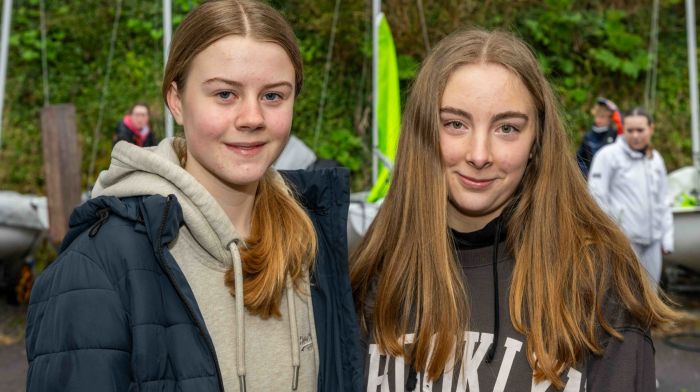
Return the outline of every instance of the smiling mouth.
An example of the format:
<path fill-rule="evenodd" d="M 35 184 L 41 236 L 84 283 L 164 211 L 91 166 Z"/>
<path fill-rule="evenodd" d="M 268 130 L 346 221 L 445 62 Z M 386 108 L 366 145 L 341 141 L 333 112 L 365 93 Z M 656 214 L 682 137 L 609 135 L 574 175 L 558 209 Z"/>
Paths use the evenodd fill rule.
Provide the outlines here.
<path fill-rule="evenodd" d="M 233 152 L 243 156 L 253 156 L 260 152 L 265 145 L 265 142 L 254 142 L 252 143 L 225 143 L 226 147 Z"/>
<path fill-rule="evenodd" d="M 477 190 L 485 189 L 489 187 L 496 179 L 479 179 L 466 176 L 457 173 L 458 178 L 461 184 L 467 188 Z"/>

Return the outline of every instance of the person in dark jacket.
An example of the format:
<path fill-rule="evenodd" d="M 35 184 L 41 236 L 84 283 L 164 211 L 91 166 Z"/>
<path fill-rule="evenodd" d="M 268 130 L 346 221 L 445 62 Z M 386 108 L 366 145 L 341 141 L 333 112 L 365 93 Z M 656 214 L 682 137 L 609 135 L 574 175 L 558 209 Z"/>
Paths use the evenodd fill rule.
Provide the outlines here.
<path fill-rule="evenodd" d="M 595 154 L 603 147 L 614 142 L 621 130 L 613 119 L 613 115 L 618 111 L 617 106 L 611 101 L 601 97 L 596 99 L 596 103 L 591 112 L 594 117 L 594 123 L 591 128 L 585 133 L 577 152 L 576 156 L 579 167 L 585 178 L 589 177 L 588 176 L 592 160 Z"/>
<path fill-rule="evenodd" d="M 149 147 L 157 144 L 155 136 L 151 130 L 149 125 L 150 111 L 148 105 L 140 102 L 133 105 L 125 116 L 117 124 L 113 138 L 113 145 L 122 140 L 132 143 L 141 147 Z"/>
<path fill-rule="evenodd" d="M 568 391 L 655 391 L 653 343 L 649 329 L 668 325 L 678 315 L 658 297 L 623 233 L 590 196 L 568 147 L 569 143 L 553 93 L 528 45 L 510 33 L 470 30 L 453 33 L 436 45 L 423 63 L 407 100 L 392 185 L 368 232 L 351 257 L 351 280 L 364 332 L 366 391 Z"/>
<path fill-rule="evenodd" d="M 28 391 L 70 390 L 85 391 L 360 391 L 362 370 L 358 328 L 348 279 L 346 226 L 349 198 L 347 170 L 339 169 L 280 173 L 271 167 L 289 137 L 294 102 L 302 83 L 301 56 L 290 26 L 274 8 L 254 1 L 215 0 L 203 3 L 185 18 L 174 35 L 163 83 L 163 95 L 177 122 L 183 126 L 185 138 L 166 139 L 150 150 L 120 141 L 113 149 L 111 167 L 100 174 L 92 194 L 97 197 L 75 210 L 58 259 L 38 278 L 31 297 L 27 322 Z"/>

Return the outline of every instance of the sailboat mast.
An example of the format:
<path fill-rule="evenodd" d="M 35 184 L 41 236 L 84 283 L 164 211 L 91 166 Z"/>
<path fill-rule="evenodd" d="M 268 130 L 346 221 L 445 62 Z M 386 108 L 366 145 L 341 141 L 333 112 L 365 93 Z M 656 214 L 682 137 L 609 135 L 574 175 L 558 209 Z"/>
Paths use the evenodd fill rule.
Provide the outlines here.
<path fill-rule="evenodd" d="M 687 36 L 688 53 L 689 75 L 691 106 L 691 128 L 692 144 L 693 164 L 696 170 L 700 173 L 700 135 L 698 113 L 698 90 L 697 67 L 696 39 L 695 24 L 695 13 L 694 0 L 685 0 L 686 10 Z M 700 183 L 697 183 L 694 189 L 700 189 Z"/>
<path fill-rule="evenodd" d="M 378 92 L 378 75 L 379 53 L 379 25 L 381 14 L 381 0 L 372 0 L 372 45 L 373 49 L 372 64 L 372 85 L 373 89 L 372 98 L 372 143 L 371 147 L 372 163 L 372 184 L 376 183 L 378 174 L 378 159 L 377 155 L 378 147 L 378 103 L 379 99 Z"/>
<path fill-rule="evenodd" d="M 172 15 L 171 0 L 163 0 L 163 47 L 164 69 L 167 62 L 172 33 Z M 173 118 L 167 106 L 164 108 L 165 116 L 165 129 L 166 137 L 173 137 Z"/>
<path fill-rule="evenodd" d="M 4 100 L 6 85 L 6 73 L 8 61 L 8 55 L 9 41 L 12 7 L 12 0 L 4 0 L 3 3 L 2 26 L 2 31 L 0 39 L 0 149 L 2 146 L 2 130 L 3 118 Z"/>

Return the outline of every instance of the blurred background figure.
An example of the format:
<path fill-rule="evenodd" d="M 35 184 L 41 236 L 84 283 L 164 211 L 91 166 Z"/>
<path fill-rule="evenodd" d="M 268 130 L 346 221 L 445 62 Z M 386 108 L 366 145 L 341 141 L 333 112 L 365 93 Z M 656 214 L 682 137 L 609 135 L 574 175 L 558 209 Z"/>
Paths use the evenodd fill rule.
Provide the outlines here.
<path fill-rule="evenodd" d="M 634 249 L 653 282 L 659 284 L 662 264 L 662 253 L 669 253 L 673 251 L 673 218 L 671 207 L 666 203 L 667 185 L 667 175 L 663 158 L 650 144 L 654 126 L 651 115 L 638 106 L 625 114 L 623 135 L 616 143 L 603 147 L 593 158 L 588 179 L 589 189 L 599 204 L 620 226 L 630 240 Z"/>
<path fill-rule="evenodd" d="M 602 147 L 615 141 L 617 136 L 622 130 L 622 123 L 619 111 L 615 103 L 603 97 L 597 97 L 596 103 L 591 112 L 594 117 L 594 123 L 584 136 L 580 146 L 577 151 L 577 161 L 584 176 L 588 177 L 589 170 L 593 157 Z"/>
<path fill-rule="evenodd" d="M 144 103 L 139 102 L 133 105 L 123 119 L 118 122 L 113 139 L 113 145 L 119 141 L 124 140 L 130 143 L 143 147 L 153 146 L 157 144 L 156 138 L 150 129 L 149 122 L 150 114 L 149 107 Z"/>

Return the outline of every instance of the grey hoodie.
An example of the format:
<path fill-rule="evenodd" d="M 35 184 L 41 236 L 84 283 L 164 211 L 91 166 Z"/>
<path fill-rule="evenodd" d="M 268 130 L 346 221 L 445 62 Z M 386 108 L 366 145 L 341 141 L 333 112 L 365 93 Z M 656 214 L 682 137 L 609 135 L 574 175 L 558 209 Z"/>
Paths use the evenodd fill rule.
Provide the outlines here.
<path fill-rule="evenodd" d="M 252 390 L 291 390 L 294 383 L 300 391 L 315 391 L 319 363 L 308 275 L 301 287 L 302 294 L 293 290 L 289 281 L 280 305 L 281 318 L 262 319 L 247 312 L 243 306 L 241 261 L 238 246 L 244 245 L 241 237 L 219 204 L 204 187 L 180 166 L 170 138 L 163 140 L 157 147 L 143 148 L 124 142 L 117 143 L 112 152 L 112 161 L 109 169 L 101 173 L 93 190 L 93 196 L 103 195 L 121 197 L 158 194 L 165 196 L 174 194 L 181 205 L 185 222 L 170 250 L 192 289 L 215 347 L 226 391 Z M 229 268 L 234 268 L 236 296 L 232 297 L 224 283 L 224 274 Z"/>

